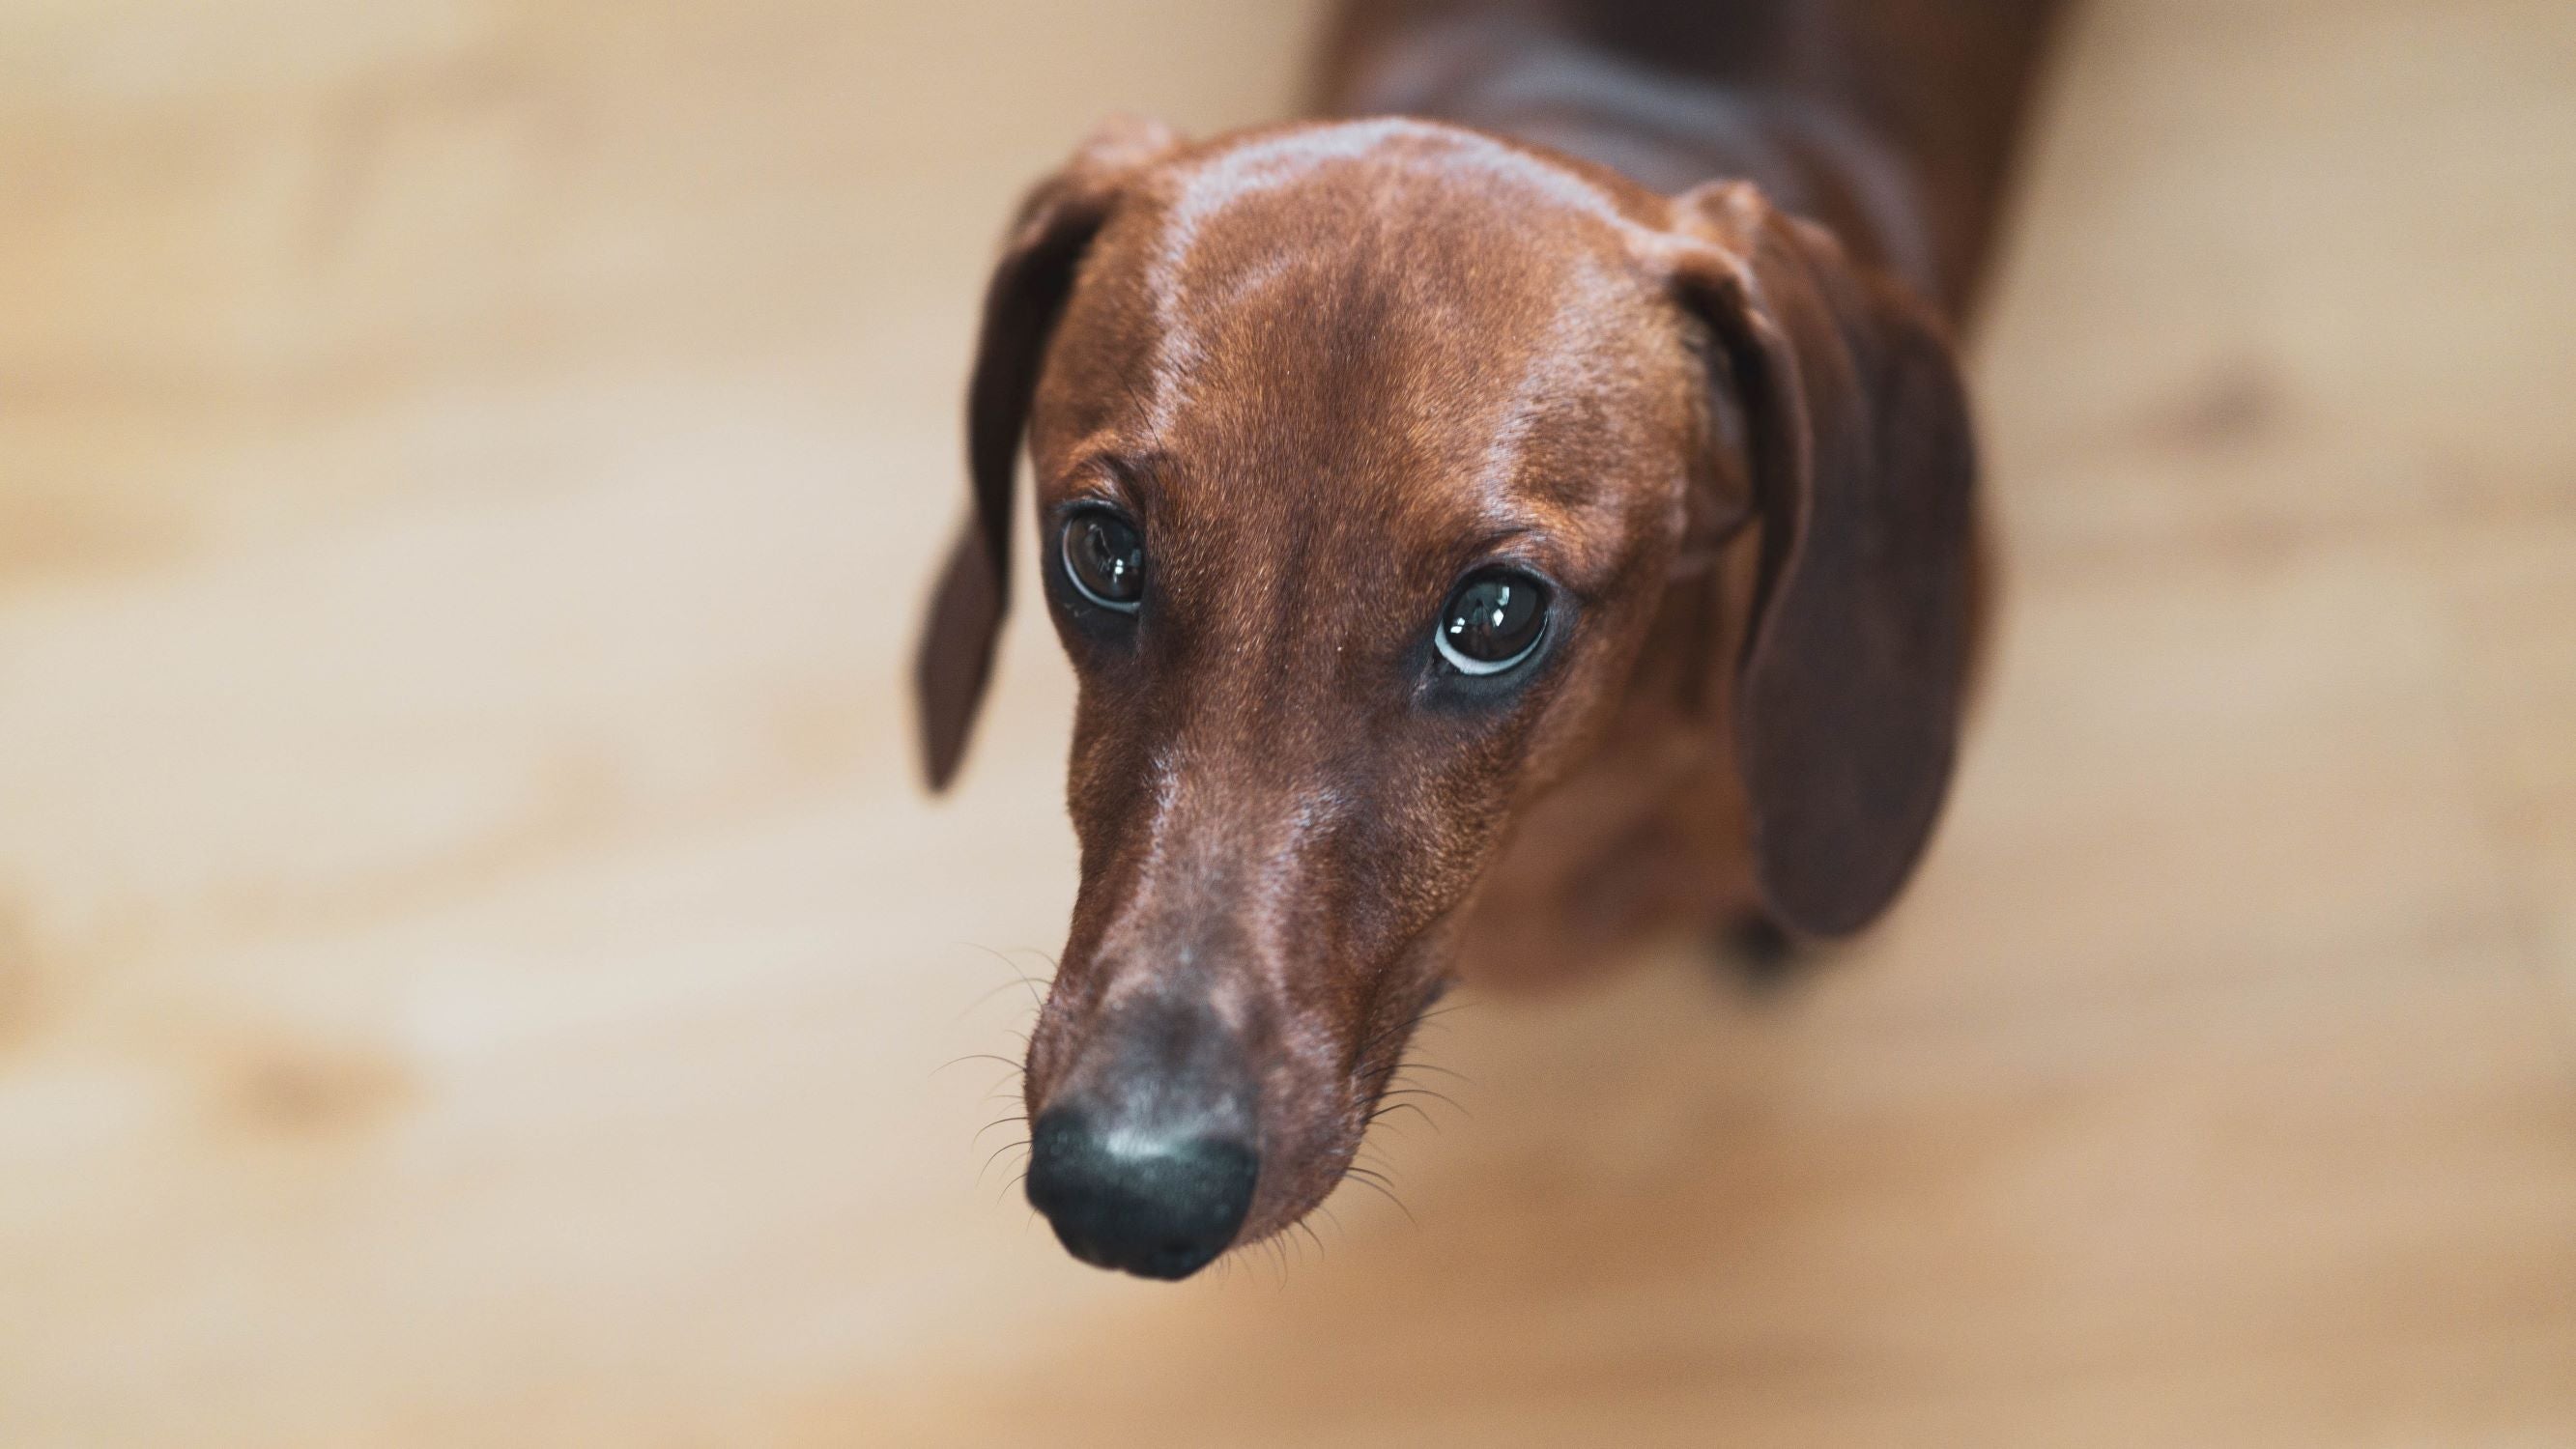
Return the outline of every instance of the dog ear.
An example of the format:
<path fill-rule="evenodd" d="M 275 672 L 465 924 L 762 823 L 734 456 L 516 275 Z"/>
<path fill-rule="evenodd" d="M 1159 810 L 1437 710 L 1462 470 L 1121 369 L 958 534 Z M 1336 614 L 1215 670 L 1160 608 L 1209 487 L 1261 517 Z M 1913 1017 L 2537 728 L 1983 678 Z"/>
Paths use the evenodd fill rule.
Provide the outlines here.
<path fill-rule="evenodd" d="M 1761 537 L 1756 599 L 1734 685 L 1734 753 L 1750 810 L 1756 877 L 1774 917 L 1798 934 L 1833 937 L 1859 929 L 1882 911 L 1908 878 L 1942 806 L 1954 759 L 1972 628 L 1975 463 L 1971 423 L 1951 343 L 1929 308 L 1893 280 L 1849 259 L 1829 234 L 1779 213 L 1749 184 L 1707 185 L 1676 199 L 1674 277 L 1685 301 L 1706 323 L 1740 394 Z"/>
<path fill-rule="evenodd" d="M 1068 295 L 1081 257 L 1133 177 L 1177 147 L 1177 137 L 1157 123 L 1117 117 L 1093 132 L 1063 169 L 1036 185 L 1025 198 L 989 283 L 968 394 L 967 427 L 971 510 L 934 592 L 917 649 L 915 687 L 925 772 L 932 789 L 944 789 L 956 772 L 988 681 L 998 632 L 1007 607 L 1013 480 L 1048 338 Z"/>

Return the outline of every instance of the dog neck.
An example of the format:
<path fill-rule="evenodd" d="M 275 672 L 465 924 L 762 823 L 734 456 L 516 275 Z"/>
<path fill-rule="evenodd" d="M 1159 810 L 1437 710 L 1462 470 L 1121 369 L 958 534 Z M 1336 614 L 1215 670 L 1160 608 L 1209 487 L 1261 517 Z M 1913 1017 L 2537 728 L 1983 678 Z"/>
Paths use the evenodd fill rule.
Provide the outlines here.
<path fill-rule="evenodd" d="M 2055 0 L 1983 0 L 1946 15 L 1880 0 L 1756 0 L 1732 5 L 1593 0 L 1465 5 L 1443 0 L 1388 0 L 1351 7 L 1327 55 L 1323 106 L 1335 114 L 1405 113 L 1437 117 L 1524 139 L 1612 169 L 1668 194 L 1716 179 L 1752 181 L 1781 208 L 1824 225 L 1854 255 L 1904 281 L 1959 320 L 1983 275 L 2008 165 Z"/>

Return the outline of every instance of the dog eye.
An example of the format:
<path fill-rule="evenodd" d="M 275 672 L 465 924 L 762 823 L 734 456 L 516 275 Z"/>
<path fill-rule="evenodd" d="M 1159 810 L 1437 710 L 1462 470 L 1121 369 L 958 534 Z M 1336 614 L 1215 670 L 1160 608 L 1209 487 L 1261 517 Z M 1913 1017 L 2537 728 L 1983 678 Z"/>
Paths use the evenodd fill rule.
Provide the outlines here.
<path fill-rule="evenodd" d="M 1472 575 L 1455 590 L 1443 608 L 1435 631 L 1435 643 L 1442 657 L 1465 675 L 1495 674 L 1521 663 L 1534 652 L 1544 630 L 1546 587 L 1528 574 L 1504 569 L 1490 569 Z"/>
<path fill-rule="evenodd" d="M 1067 572 L 1081 594 L 1091 602 L 1123 613 L 1139 609 L 1144 581 L 1145 552 L 1140 533 L 1127 519 L 1101 509 L 1079 513 L 1065 525 L 1062 538 L 1063 561 Z"/>

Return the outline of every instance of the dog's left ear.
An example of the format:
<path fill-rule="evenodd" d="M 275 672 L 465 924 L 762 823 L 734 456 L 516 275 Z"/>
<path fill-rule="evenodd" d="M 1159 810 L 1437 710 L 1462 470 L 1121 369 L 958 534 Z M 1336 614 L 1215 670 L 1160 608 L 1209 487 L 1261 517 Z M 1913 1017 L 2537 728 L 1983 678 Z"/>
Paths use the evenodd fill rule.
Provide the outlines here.
<path fill-rule="evenodd" d="M 1007 607 L 1013 480 L 1046 346 L 1083 254 L 1137 174 L 1175 149 L 1179 140 L 1159 123 L 1120 117 L 1101 124 L 1061 170 L 1036 185 L 1025 198 L 988 286 L 968 399 L 968 450 L 972 513 L 960 532 L 936 589 L 917 649 L 915 685 L 925 772 L 933 789 L 944 789 L 956 772 L 988 681 L 998 631 Z"/>
<path fill-rule="evenodd" d="M 1757 880 L 1776 919 L 1799 934 L 1833 937 L 1859 929 L 1883 910 L 1908 878 L 1943 804 L 1955 752 L 1970 643 L 1975 464 L 1970 420 L 1951 342 L 1930 309 L 1896 281 L 1849 258 L 1826 232 L 1778 213 L 1751 185 L 1721 182 L 1675 199 L 1671 272 L 1682 301 L 1704 320 L 1720 353 L 1711 386 L 1734 386 L 1744 416 L 1761 538 L 1758 590 L 1734 687 L 1734 750 L 1751 815 Z"/>

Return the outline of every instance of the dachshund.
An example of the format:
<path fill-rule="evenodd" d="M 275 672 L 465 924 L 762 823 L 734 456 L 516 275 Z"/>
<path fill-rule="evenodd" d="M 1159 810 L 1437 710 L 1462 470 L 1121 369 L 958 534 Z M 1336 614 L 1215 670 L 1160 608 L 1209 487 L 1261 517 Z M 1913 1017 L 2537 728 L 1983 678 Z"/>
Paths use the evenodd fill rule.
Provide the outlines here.
<path fill-rule="evenodd" d="M 1296 1223 L 1341 1181 L 1425 1009 L 1452 977 L 1526 981 L 1581 970 L 1656 932 L 1770 930 L 1796 942 L 1844 937 L 1879 918 L 1909 878 L 1945 803 L 1986 586 L 1972 425 L 1952 334 L 1980 285 L 2053 11 L 2051 0 L 1357 0 L 1327 40 L 1320 118 L 1190 142 L 1149 121 L 1109 121 L 1027 196 L 991 278 L 967 400 L 971 513 L 934 592 L 915 678 L 928 778 L 942 788 L 958 769 L 1008 598 L 1016 464 L 1031 457 L 1042 599 L 1080 680 L 1067 787 L 1081 870 L 1067 943 L 1026 1054 L 1031 1200 L 1078 1259 L 1169 1280 Z"/>

